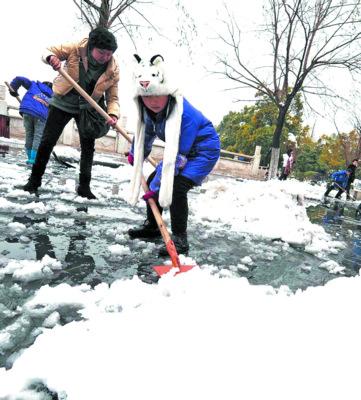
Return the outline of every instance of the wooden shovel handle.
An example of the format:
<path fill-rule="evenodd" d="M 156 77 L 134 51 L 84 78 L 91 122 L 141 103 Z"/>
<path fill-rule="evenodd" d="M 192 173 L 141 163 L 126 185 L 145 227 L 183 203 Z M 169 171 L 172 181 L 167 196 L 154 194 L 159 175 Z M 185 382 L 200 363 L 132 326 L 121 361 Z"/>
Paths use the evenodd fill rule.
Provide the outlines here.
<path fill-rule="evenodd" d="M 77 90 L 77 92 L 83 96 L 94 109 L 108 121 L 112 119 L 98 104 L 72 77 L 62 68 L 57 71 Z M 120 126 L 119 122 L 113 127 L 130 143 L 132 142 L 131 138 L 125 130 Z M 148 161 L 156 168 L 156 162 L 152 158 L 148 157 Z"/>
<path fill-rule="evenodd" d="M 14 92 L 14 91 L 13 89 L 7 81 L 4 81 L 5 85 L 7 86 L 10 91 Z M 19 96 L 15 96 L 19 103 L 21 103 L 21 100 Z"/>

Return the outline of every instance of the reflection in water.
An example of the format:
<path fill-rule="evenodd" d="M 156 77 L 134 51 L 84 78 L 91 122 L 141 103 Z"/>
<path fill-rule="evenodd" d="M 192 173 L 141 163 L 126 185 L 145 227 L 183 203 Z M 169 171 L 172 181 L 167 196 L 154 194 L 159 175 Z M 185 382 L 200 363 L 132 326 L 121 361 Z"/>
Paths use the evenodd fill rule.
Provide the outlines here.
<path fill-rule="evenodd" d="M 95 262 L 92 256 L 86 254 L 86 237 L 84 233 L 86 229 L 86 222 L 84 219 L 80 219 L 74 218 L 74 225 L 78 230 L 74 233 L 70 234 L 70 240 L 67 254 L 65 258 L 66 267 L 66 271 L 71 274 L 72 281 L 75 283 L 81 283 L 88 275 L 92 273 L 95 267 Z M 86 206 L 82 207 L 78 207 L 77 210 L 79 212 L 88 212 L 88 208 Z"/>
<path fill-rule="evenodd" d="M 73 226 L 74 230 L 69 236 L 70 239 L 67 253 L 64 260 L 65 262 L 65 267 L 59 277 L 60 278 L 64 278 L 64 273 L 74 284 L 81 284 L 86 277 L 94 271 L 95 263 L 93 257 L 86 253 L 86 242 L 87 236 L 85 235 L 86 227 L 86 221 L 82 218 L 75 218 Z M 49 237 L 46 233 L 36 232 L 30 235 L 34 244 L 36 260 L 42 260 L 45 255 L 55 259 L 57 258 L 54 249 L 53 245 Z M 32 218 L 25 216 L 14 216 L 13 221 L 25 225 L 27 228 L 35 224 L 43 223 L 47 223 L 47 217 L 41 218 Z M 19 238 L 10 236 L 5 240 L 12 243 L 19 242 Z M 88 208 L 83 206 L 76 209 L 79 212 L 88 212 Z"/>
<path fill-rule="evenodd" d="M 332 235 L 337 240 L 344 242 L 347 246 L 345 250 L 337 253 L 340 256 L 335 255 L 335 260 L 341 265 L 346 267 L 345 275 L 354 275 L 359 272 L 361 265 L 361 205 L 355 212 L 354 208 L 338 202 L 331 205 L 327 203 L 309 210 L 308 211 L 311 221 L 318 223 L 322 222 L 326 231 Z"/>
<path fill-rule="evenodd" d="M 359 272 L 361 265 L 361 226 L 359 223 L 357 226 L 358 231 L 359 232 L 353 235 L 352 246 L 352 260 L 351 267 L 357 272 Z M 355 219 L 360 222 L 361 222 L 361 214 L 360 209 L 361 203 L 355 213 Z"/>
<path fill-rule="evenodd" d="M 5 155 L 9 152 L 9 146 L 7 145 L 1 145 L 0 143 L 0 154 L 4 159 Z"/>
<path fill-rule="evenodd" d="M 336 203 L 335 203 L 332 208 L 328 209 L 322 220 L 323 224 L 328 224 L 341 225 L 342 223 L 342 218 L 344 214 L 344 205 Z"/>

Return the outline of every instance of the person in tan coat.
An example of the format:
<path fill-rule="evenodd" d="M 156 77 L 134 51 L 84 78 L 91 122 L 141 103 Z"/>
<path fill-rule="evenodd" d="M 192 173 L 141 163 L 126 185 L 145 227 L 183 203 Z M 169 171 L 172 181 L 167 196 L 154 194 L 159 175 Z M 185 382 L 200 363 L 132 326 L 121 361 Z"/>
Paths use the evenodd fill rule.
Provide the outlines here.
<path fill-rule="evenodd" d="M 43 56 L 43 61 L 52 66 L 54 70 L 59 70 L 64 60 L 65 62 L 64 68 L 71 77 L 81 85 L 86 92 L 104 108 L 111 117 L 107 123 L 111 126 L 115 125 L 119 117 L 118 87 L 119 73 L 119 68 L 113 54 L 117 48 L 117 43 L 113 34 L 104 28 L 97 28 L 90 32 L 89 37 L 77 43 L 65 44 L 48 48 Z M 29 179 L 23 190 L 35 194 L 41 185 L 41 180 L 44 173 L 52 151 L 67 123 L 74 118 L 78 128 L 80 141 L 81 151 L 79 183 L 77 190 L 78 195 L 90 199 L 96 198 L 90 189 L 91 173 L 95 144 L 95 139 L 105 133 L 85 131 L 84 125 L 80 120 L 81 109 L 88 107 L 85 101 L 60 73 L 53 82 L 53 97 L 49 107 L 49 113 L 43 135 Z"/>

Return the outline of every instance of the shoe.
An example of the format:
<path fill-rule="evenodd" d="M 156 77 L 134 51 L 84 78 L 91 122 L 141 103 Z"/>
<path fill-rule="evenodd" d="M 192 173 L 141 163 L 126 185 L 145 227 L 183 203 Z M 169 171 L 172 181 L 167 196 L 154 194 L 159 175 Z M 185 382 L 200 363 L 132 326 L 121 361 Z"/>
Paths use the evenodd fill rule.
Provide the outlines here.
<path fill-rule="evenodd" d="M 154 238 L 162 236 L 157 226 L 147 220 L 145 220 L 142 227 L 130 229 L 128 231 L 129 236 L 132 238 Z"/>
<path fill-rule="evenodd" d="M 189 246 L 186 233 L 182 233 L 184 234 L 174 234 L 173 237 L 173 241 L 177 250 L 178 254 L 183 254 L 187 255 L 189 250 Z M 165 246 L 163 246 L 159 251 L 159 256 L 167 256 L 168 252 Z"/>
<path fill-rule="evenodd" d="M 35 164 L 36 154 L 37 156 L 37 152 L 36 150 L 32 150 L 31 149 L 29 158 L 26 163 L 31 165 Z"/>
<path fill-rule="evenodd" d="M 77 189 L 77 194 L 81 197 L 86 198 L 91 200 L 92 199 L 97 199 L 97 198 L 91 191 L 89 186 L 87 185 L 79 185 Z"/>
<path fill-rule="evenodd" d="M 30 193 L 37 193 L 37 191 L 40 186 L 41 185 L 35 182 L 30 178 L 28 182 L 22 187 L 22 190 L 26 191 Z"/>

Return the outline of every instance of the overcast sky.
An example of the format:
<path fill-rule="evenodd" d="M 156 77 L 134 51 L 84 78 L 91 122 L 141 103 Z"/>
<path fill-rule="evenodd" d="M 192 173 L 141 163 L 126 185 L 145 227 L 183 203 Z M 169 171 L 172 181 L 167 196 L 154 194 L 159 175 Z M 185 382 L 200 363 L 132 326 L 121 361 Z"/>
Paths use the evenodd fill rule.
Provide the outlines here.
<path fill-rule="evenodd" d="M 137 51 L 140 55 L 161 53 L 174 67 L 184 94 L 191 103 L 216 124 L 231 110 L 239 110 L 247 103 L 234 100 L 252 98 L 252 92 L 248 91 L 237 92 L 224 90 L 230 86 L 227 82 L 212 74 L 206 72 L 206 68 L 214 70 L 214 52 L 220 48 L 220 43 L 215 40 L 216 34 L 221 31 L 220 19 L 224 13 L 223 0 L 210 0 L 203 2 L 183 0 L 183 3 L 194 19 L 197 26 L 198 36 L 191 38 L 192 57 L 190 58 L 187 51 L 171 44 L 177 39 L 176 25 L 177 15 L 173 8 L 167 9 L 172 2 L 163 0 L 163 6 L 145 8 L 145 12 L 153 23 L 161 27 L 163 33 L 173 40 L 160 36 L 154 31 L 145 32 L 144 37 L 136 39 Z M 0 81 L 10 80 L 18 74 L 34 80 L 52 80 L 56 73 L 48 66 L 42 63 L 40 59 L 42 52 L 47 46 L 77 40 L 87 36 L 89 29 L 77 19 L 77 11 L 72 0 L 13 0 L 0 3 L 2 20 L 0 25 L 1 45 Z M 258 46 L 266 41 L 255 32 L 257 25 L 262 22 L 262 0 L 244 1 L 227 0 L 227 7 L 237 16 L 244 33 L 242 51 L 250 56 L 251 61 L 268 51 L 265 44 Z M 119 46 L 116 55 L 121 67 L 121 77 L 119 89 L 122 114 L 128 116 L 128 129 L 133 130 L 131 73 L 133 66 L 133 54 L 135 50 L 131 42 L 119 33 L 117 37 Z M 306 120 L 312 127 L 316 122 L 316 129 L 321 133 L 334 131 L 332 121 L 325 120 L 318 116 L 312 115 Z M 340 128 L 348 129 L 343 118 L 339 117 Z M 320 112 L 324 114 L 328 112 L 320 107 Z M 9 100 L 14 104 L 14 99 Z"/>

